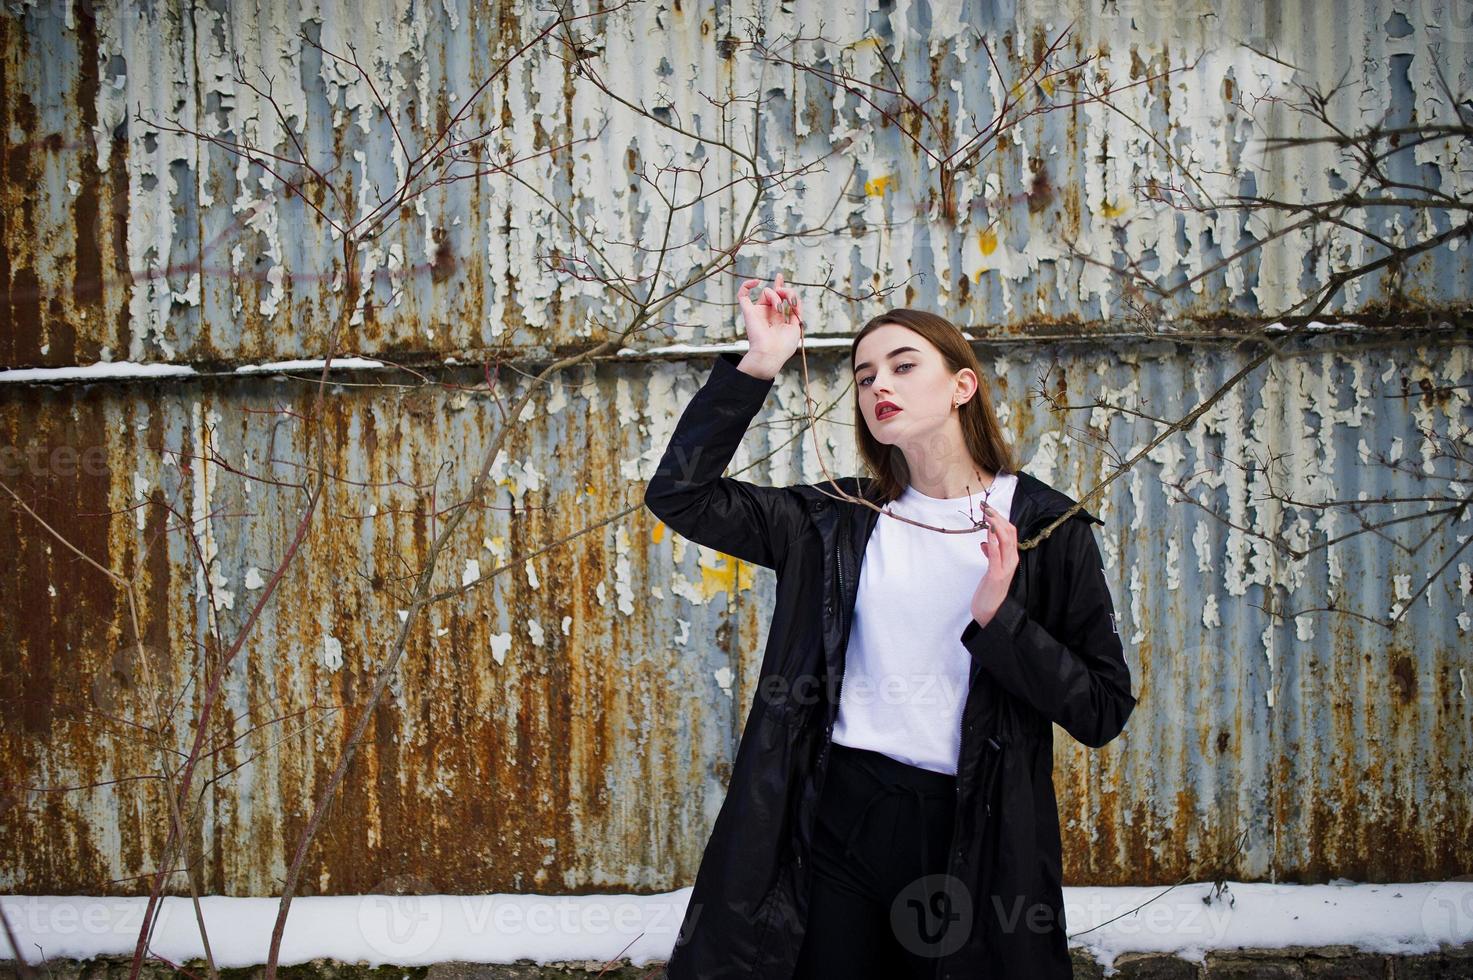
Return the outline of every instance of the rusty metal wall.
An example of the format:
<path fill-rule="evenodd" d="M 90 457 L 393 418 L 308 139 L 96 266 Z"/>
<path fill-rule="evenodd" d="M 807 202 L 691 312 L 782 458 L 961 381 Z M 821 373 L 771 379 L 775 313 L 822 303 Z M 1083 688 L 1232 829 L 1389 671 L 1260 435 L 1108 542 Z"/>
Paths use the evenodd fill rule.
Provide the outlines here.
<path fill-rule="evenodd" d="M 715 133 L 720 118 L 710 99 L 764 92 L 771 100 L 754 133 L 746 106 L 732 109 L 729 138 L 742 147 L 758 139 L 766 168 L 822 163 L 760 209 L 774 233 L 830 226 L 837 233 L 780 243 L 740 262 L 740 275 L 786 267 L 792 279 L 830 287 L 809 306 L 816 333 L 845 334 L 876 303 L 867 290 L 898 286 L 888 299 L 956 310 L 962 322 L 1017 335 L 1052 329 L 1116 332 L 1136 326 L 1128 296 L 1106 266 L 1134 257 L 1164 287 L 1203 277 L 1162 313 L 1187 318 L 1278 312 L 1293 304 L 1305 283 L 1370 255 L 1362 237 L 1292 234 L 1271 241 L 1260 256 L 1214 272 L 1225 255 L 1270 233 L 1272 221 L 1228 210 L 1205 216 L 1142 200 L 1141 188 L 1192 184 L 1221 202 L 1240 192 L 1321 201 L 1353 177 L 1339 149 L 1323 145 L 1268 155 L 1263 137 L 1325 135 L 1289 104 L 1345 81 L 1330 114 L 1343 127 L 1455 117 L 1439 78 L 1455 93 L 1473 90 L 1473 16 L 1464 0 L 1358 3 L 1327 19 L 1321 6 L 1132 0 L 1102 5 L 1078 2 L 1043 9 L 900 3 L 876 11 L 860 5 L 637 3 L 575 27 L 629 101 L 659 107 L 692 131 Z M 727 152 L 687 140 L 615 106 L 575 72 L 561 47 L 536 48 L 474 100 L 475 87 L 534 34 L 539 15 L 515 4 L 471 6 L 75 4 L 51 0 L 3 17 L 7 192 L 3 250 L 5 367 L 119 360 L 212 363 L 321 354 L 339 268 L 333 234 L 280 179 L 218 146 L 165 130 L 169 124 L 291 156 L 297 152 L 277 110 L 313 162 L 365 205 L 369 188 L 386 194 L 403 168 L 394 128 L 375 107 L 377 89 L 409 144 L 470 102 L 466 137 L 500 125 L 493 139 L 519 157 L 578 139 L 573 151 L 520 164 L 524 184 L 496 174 L 430 192 L 363 257 L 370 285 L 348 346 L 374 353 L 446 352 L 497 345 L 556 348 L 620 317 L 606 289 L 560 270 L 550 254 L 590 257 L 556 209 L 612 242 L 655 242 L 665 218 L 652 190 L 635 177 L 667 163 L 705 164 L 711 190 L 742 172 Z M 956 231 L 938 220 L 939 181 L 932 161 L 872 106 L 818 78 L 754 58 L 745 42 L 754 23 L 779 52 L 892 85 L 872 38 L 885 39 L 910 92 L 927 102 L 938 156 L 987 124 L 1007 92 L 989 68 L 984 36 L 1006 79 L 1016 78 L 1068 28 L 1059 63 L 1090 62 L 1078 85 L 1123 86 L 1111 101 L 1033 115 L 1006 131 L 996 149 L 958 177 Z M 1458 306 L 1467 300 L 1471 251 L 1453 248 L 1422 255 L 1394 280 L 1377 273 L 1327 310 L 1395 318 L 1402 310 Z M 688 270 L 726 242 L 750 198 L 743 184 L 677 216 L 666 274 Z M 726 340 L 734 276 L 720 276 L 667 311 L 668 334 L 639 340 Z M 1466 143 L 1430 141 L 1392 174 L 1452 195 L 1467 195 L 1473 166 Z M 1391 237 L 1446 229 L 1451 217 L 1381 209 L 1353 209 L 1344 216 Z M 610 243 L 609 263 L 624 275 L 653 272 L 654 258 Z M 301 40 L 299 32 L 340 53 L 354 46 L 375 87 Z M 254 85 L 271 88 L 276 107 L 233 78 L 237 56 Z M 825 37 L 785 50 L 784 36 Z M 1071 242 L 1095 262 L 1069 256 Z M 1065 91 L 1032 95 L 1067 102 Z"/>
<path fill-rule="evenodd" d="M 408 121 L 442 115 L 528 36 L 536 15 L 520 6 L 276 7 L 9 5 L 0 22 L 6 140 L 0 228 L 0 367 L 63 366 L 111 360 L 188 364 L 219 373 L 184 380 L 0 385 L 5 481 L 46 520 L 103 565 L 140 575 L 142 629 L 179 704 L 163 751 L 186 750 L 215 627 L 232 637 L 288 541 L 302 493 L 258 478 L 299 481 L 311 378 L 231 373 L 257 360 L 319 355 L 336 297 L 333 239 L 300 200 L 219 149 L 152 129 L 134 114 L 288 147 L 270 107 L 229 79 L 232 56 L 265 70 L 308 147 L 341 156 L 352 187 L 393 175 L 392 135 L 364 86 L 294 39 L 298 30 L 393 68 L 382 91 Z M 1365 464 L 1367 452 L 1425 452 L 1420 426 L 1466 439 L 1473 367 L 1462 335 L 1396 330 L 1469 305 L 1467 247 L 1430 252 L 1398 281 L 1374 279 L 1338 307 L 1393 331 L 1363 349 L 1328 331 L 1307 339 L 1110 491 L 1100 531 L 1143 706 L 1118 744 L 1090 753 L 1059 737 L 1056 770 L 1069 883 L 1170 882 L 1185 874 L 1285 880 L 1438 878 L 1473 864 L 1470 570 L 1466 551 L 1396 632 L 1322 613 L 1279 624 L 1258 607 L 1340 604 L 1382 615 L 1468 539 L 1466 515 L 1430 553 L 1368 535 L 1294 563 L 1162 489 L 1192 473 L 1199 502 L 1266 533 L 1345 534 L 1347 519 L 1264 506 L 1265 479 L 1222 462 L 1295 452 L 1294 490 L 1309 500 L 1408 492 L 1416 474 Z M 639 507 L 640 493 L 709 357 L 678 352 L 575 370 L 516 421 L 491 506 L 476 513 L 441 568 L 446 587 L 627 507 L 631 513 L 432 613 L 411 647 L 309 864 L 306 892 L 363 893 L 404 872 L 441 891 L 665 890 L 689 884 L 721 800 L 770 616 L 771 576 L 674 537 Z M 1163 281 L 1196 277 L 1262 226 L 1144 206 L 1131 189 L 1172 166 L 1131 122 L 1093 107 L 1030 119 L 964 186 L 961 232 L 931 220 L 936 180 L 922 155 L 860 105 L 805 77 L 758 69 L 740 43 L 757 7 L 635 4 L 590 31 L 631 100 L 671 97 L 682 120 L 715 120 L 700 92 L 766 91 L 776 102 L 760 126 L 769 161 L 810 159 L 850 136 L 847 150 L 763 213 L 781 230 L 837 219 L 843 236 L 755 249 L 737 268 L 857 291 L 908 282 L 885 300 L 809 291 L 813 333 L 842 336 L 885 304 L 935 306 L 987 337 L 1004 419 L 1030 472 L 1075 493 L 1108 473 L 1107 456 L 1028 397 L 1035 379 L 1149 414 L 1180 412 L 1240 368 L 1242 354 L 1142 337 L 1114 277 L 1063 252 L 1066 238 L 1102 257 L 1153 254 Z M 272 894 L 399 620 L 392 579 L 417 565 L 433 532 L 431 510 L 454 499 L 502 422 L 492 399 L 385 371 L 341 375 L 328 405 L 338 475 L 282 596 L 267 608 L 231 674 L 196 852 L 216 893 Z M 762 12 L 771 38 L 819 23 L 854 71 L 882 78 L 866 29 L 892 42 L 909 77 L 941 81 L 938 116 L 954 128 L 997 103 L 975 32 L 1010 38 L 1011 65 L 1073 21 L 1078 55 L 1097 55 L 1122 80 L 1201 57 L 1194 70 L 1127 93 L 1119 106 L 1209 173 L 1235 167 L 1296 117 L 1265 99 L 1245 118 L 1227 92 L 1282 93 L 1296 76 L 1329 86 L 1350 70 L 1352 122 L 1443 112 L 1434 78 L 1473 88 L 1473 28 L 1463 3 L 1362 4 L 1328 21 L 1310 5 L 1055 5 L 1048 14 L 899 3 L 878 10 L 797 2 Z M 11 505 L 0 519 L 0 543 L 17 572 L 0 580 L 3 795 L 0 888 L 21 893 L 140 893 L 162 845 L 158 750 L 133 726 L 152 717 L 121 594 Z M 496 347 L 529 354 L 580 342 L 622 311 L 591 285 L 544 267 L 541 256 L 577 245 L 548 204 L 523 185 L 491 178 L 432 195 L 365 258 L 379 273 L 353 327 L 351 351 L 435 363 Z M 543 52 L 489 93 L 477 120 L 508 120 L 507 142 L 525 153 L 607 128 L 599 140 L 523 171 L 530 184 L 611 239 L 646 240 L 663 227 L 658 205 L 629 168 L 683 159 L 687 145 L 612 108 L 557 59 Z M 1211 322 L 1280 309 L 1325 271 L 1291 235 L 1244 269 L 1206 275 L 1176 314 Z M 782 423 L 804 407 L 795 366 L 788 369 L 736 465 L 778 450 L 744 477 L 772 484 L 820 479 L 812 444 Z M 731 341 L 730 278 L 719 278 L 667 312 L 673 326 L 636 344 Z M 709 237 L 677 258 L 685 269 L 731 232 L 742 200 L 735 191 L 680 218 L 671 240 Z M 1321 196 L 1332 155 L 1322 150 L 1258 169 L 1258 192 Z M 1418 179 L 1467 195 L 1467 147 L 1419 161 Z M 844 395 L 842 352 L 809 351 L 819 399 Z M 1144 445 L 1155 427 L 1122 415 L 1106 426 L 1118 449 Z M 853 470 L 848 427 L 820 431 L 831 468 Z M 441 365 L 434 380 L 473 387 L 480 371 Z M 191 551 L 177 522 L 197 527 L 204 553 Z M 254 480 L 202 459 L 211 448 Z"/>
<path fill-rule="evenodd" d="M 1331 603 L 1379 616 L 1469 537 L 1467 517 L 1417 556 L 1365 535 L 1294 563 L 1223 521 L 1312 542 L 1351 530 L 1351 521 L 1312 511 L 1264 504 L 1271 478 L 1220 462 L 1296 452 L 1301 463 L 1272 485 L 1305 500 L 1394 492 L 1394 472 L 1360 463 L 1390 449 L 1418 461 L 1428 445 L 1418 433 L 1468 431 L 1473 352 L 1467 344 L 1396 354 L 1337 353 L 1338 339 L 1314 337 L 1296 356 L 1262 370 L 1188 436 L 1157 451 L 1107 496 L 1099 531 L 1141 705 L 1123 738 L 1090 753 L 1057 732 L 1057 779 L 1071 882 L 1165 882 L 1229 856 L 1238 833 L 1253 837 L 1241 856 L 1223 862 L 1234 876 L 1319 881 L 1331 876 L 1387 880 L 1453 875 L 1470 860 L 1469 561 L 1464 556 L 1392 634 L 1350 616 L 1309 615 L 1278 625 L 1262 610 L 1276 599 L 1292 610 Z M 700 548 L 667 531 L 641 508 L 510 572 L 492 587 L 435 607 L 418 632 L 313 860 L 313 889 L 352 894 L 410 870 L 445 890 L 669 889 L 690 881 L 713 819 L 751 696 L 771 609 L 772 574 Z M 403 608 L 391 591 L 432 534 L 425 496 L 405 484 L 433 483 L 436 501 L 452 501 L 496 427 L 488 397 L 428 388 L 336 387 L 328 406 L 338 476 L 281 596 L 266 608 L 227 685 L 200 852 L 213 887 L 225 893 L 268 894 L 380 662 Z M 212 622 L 232 637 L 280 555 L 302 502 L 300 493 L 261 479 L 295 480 L 302 457 L 298 428 L 284 412 L 309 410 L 311 382 L 302 378 L 9 387 L 2 412 L 5 444 L 43 447 L 8 483 L 82 550 L 117 570 L 139 569 L 149 646 L 179 699 L 172 751 L 187 751 Z M 0 581 L 5 771 L 26 787 L 73 787 L 157 773 L 158 757 L 131 725 L 152 718 L 142 665 L 121 640 L 126 611 L 120 594 L 12 507 L 0 534 L 18 572 Z M 442 562 L 442 587 L 637 503 L 679 409 L 703 380 L 708 361 L 605 363 L 540 396 L 496 467 L 497 489 Z M 1155 427 L 1118 417 L 1068 440 L 1029 388 L 1047 373 L 1058 393 L 1116 400 L 1141 413 L 1179 410 L 1208 393 L 1241 365 L 1160 344 L 1107 366 L 1093 345 L 986 348 L 1006 421 L 1029 471 L 1071 493 L 1109 472 L 1106 455 L 1079 438 L 1087 432 L 1123 451 L 1139 449 Z M 98 890 L 149 868 L 159 845 L 157 784 L 137 781 L 73 793 L 22 793 L 0 825 L 0 840 L 16 858 L 4 886 L 20 892 Z M 811 438 L 796 438 L 803 393 L 797 370 L 787 370 L 732 467 L 746 478 L 776 485 L 822 478 Z M 844 395 L 840 353 L 810 354 L 821 400 Z M 825 424 L 826 464 L 854 459 L 846 425 Z M 99 470 L 57 456 L 57 448 L 103 446 Z M 201 556 L 193 556 L 169 521 L 200 520 Z M 1221 515 L 1167 502 L 1163 486 L 1185 481 L 1193 499 Z M 208 462 L 211 449 L 254 478 Z"/>
<path fill-rule="evenodd" d="M 668 579 L 667 562 L 649 558 L 650 520 L 637 513 L 514 569 L 488 587 L 427 611 L 328 824 L 306 884 L 309 891 L 366 892 L 393 874 L 411 873 L 448 891 L 661 888 L 694 872 L 695 830 L 713 818 L 733 706 L 694 660 L 718 659 L 709 638 L 732 627 L 717 596 L 725 580 L 720 570 Z M 181 699 L 165 742 L 171 752 L 187 752 L 202 699 L 204 654 L 217 655 L 212 626 L 233 637 L 282 554 L 303 504 L 302 492 L 263 481 L 299 481 L 304 449 L 290 415 L 311 410 L 310 383 L 264 378 L 241 383 L 19 388 L 4 401 L 5 445 L 105 446 L 106 468 L 69 467 L 49 451 L 5 478 L 47 521 L 106 566 L 142 570 L 142 630 L 162 661 L 163 684 L 149 684 L 146 664 L 123 642 L 124 598 L 21 513 L 5 510 L 3 538 L 19 572 L 3 584 L 6 775 L 30 787 L 78 786 L 146 776 L 159 768 L 140 727 L 155 720 L 148 693 L 160 686 Z M 427 388 L 400 393 L 341 387 L 329 402 L 334 481 L 306 545 L 229 676 L 209 777 L 201 852 L 212 888 L 231 894 L 270 894 L 399 625 L 407 566 L 423 555 L 434 528 L 424 504 L 468 487 L 495 414 L 494 401 Z M 516 434 L 494 473 L 496 488 L 443 561 L 439 587 L 451 588 L 641 498 L 621 472 L 634 451 L 624 413 L 639 377 L 608 367 L 569 379 Z M 7 889 L 89 891 L 155 866 L 161 796 L 156 782 L 128 782 L 75 793 L 29 793 L 5 815 Z M 660 584 L 673 604 L 678 590 L 695 590 L 680 641 L 667 607 L 646 598 Z M 198 520 L 199 555 L 166 523 Z M 213 453 L 252 475 L 249 479 L 211 461 Z M 754 642 L 752 617 L 732 646 Z"/>

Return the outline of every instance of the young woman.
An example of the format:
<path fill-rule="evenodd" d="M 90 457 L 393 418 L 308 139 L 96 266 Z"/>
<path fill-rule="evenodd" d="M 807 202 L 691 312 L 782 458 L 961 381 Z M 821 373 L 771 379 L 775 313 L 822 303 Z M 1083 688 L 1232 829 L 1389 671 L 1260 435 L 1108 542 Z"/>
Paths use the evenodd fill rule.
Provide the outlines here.
<path fill-rule="evenodd" d="M 728 791 L 701 863 L 667 973 L 670 978 L 1071 977 L 1062 905 L 1060 839 L 1052 780 L 1052 725 L 1095 748 L 1119 735 L 1135 704 L 1092 523 L 1102 523 L 1065 495 L 1016 468 L 998 425 L 982 370 L 961 332 L 937 314 L 899 308 L 877 316 L 859 331 L 851 348 L 856 443 L 870 475 L 789 487 L 765 487 L 721 475 L 780 370 L 801 343 L 801 301 L 780 276 L 753 301 L 750 279 L 737 292 L 750 347 L 742 356 L 723 354 L 682 415 L 644 499 L 649 510 L 688 539 L 777 570 L 776 603 L 755 697 L 738 748 Z M 1041 544 L 1019 551 L 1018 541 L 1046 529 Z"/>

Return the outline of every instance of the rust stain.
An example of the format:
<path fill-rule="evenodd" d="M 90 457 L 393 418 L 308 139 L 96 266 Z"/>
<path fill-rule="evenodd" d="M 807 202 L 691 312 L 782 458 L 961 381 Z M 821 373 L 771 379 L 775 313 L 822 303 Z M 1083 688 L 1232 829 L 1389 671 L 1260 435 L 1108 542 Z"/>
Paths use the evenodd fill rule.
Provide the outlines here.
<path fill-rule="evenodd" d="M 5 60 L 0 75 L 0 110 L 9 132 L 19 134 L 19 139 L 6 138 L 0 151 L 4 164 L 4 200 L 0 207 L 0 286 L 5 294 L 0 305 L 0 339 L 10 364 L 40 363 L 41 289 L 30 248 L 36 241 L 35 200 L 33 191 L 40 179 L 32 155 L 39 142 L 37 109 L 26 91 L 12 87 L 12 80 L 21 76 L 30 54 L 27 36 L 15 17 L 0 17 L 0 56 Z"/>
<path fill-rule="evenodd" d="M 1392 688 L 1398 702 L 1404 705 L 1413 703 L 1416 699 L 1417 693 L 1416 668 L 1411 657 L 1404 652 L 1397 651 L 1393 655 L 1391 669 Z"/>
<path fill-rule="evenodd" d="M 99 186 L 101 182 L 93 140 L 82 141 L 87 150 L 77 169 L 80 187 L 73 203 L 73 221 L 75 232 L 73 299 L 79 310 L 98 306 L 102 297 L 102 244 L 105 239 L 99 216 Z M 75 96 L 79 130 L 90 134 L 96 126 L 96 107 L 99 82 L 99 53 L 95 10 L 84 4 L 77 12 L 80 75 Z M 65 350 L 75 350 L 76 339 L 74 335 L 57 337 L 55 342 Z M 52 323 L 52 332 L 66 323 L 64 318 Z"/>
<path fill-rule="evenodd" d="M 1054 189 L 1051 183 L 1046 161 L 1042 157 L 1034 156 L 1029 159 L 1030 169 L 1033 179 L 1027 194 L 1027 204 L 1030 215 L 1035 215 L 1046 209 L 1054 197 Z"/>
<path fill-rule="evenodd" d="M 456 268 L 456 260 L 449 241 L 449 235 L 444 227 L 435 227 L 432 232 L 432 236 L 435 246 L 431 265 L 432 273 L 432 281 L 437 284 L 443 283 L 450 279 Z"/>
<path fill-rule="evenodd" d="M 1150 85 L 1150 91 L 1161 99 L 1164 115 L 1170 126 L 1174 74 L 1168 73 L 1171 63 L 1171 50 L 1169 40 L 1164 40 L 1158 58 L 1161 68 L 1162 76 L 1155 79 Z"/>
<path fill-rule="evenodd" d="M 121 651 L 114 630 L 121 617 L 115 589 L 96 569 L 81 561 L 34 518 L 13 506 L 0 510 L 0 542 L 18 570 L 0 584 L 0 652 L 0 676 L 19 682 L 0 685 L 0 709 L 7 721 L 0 731 L 5 788 L 16 792 L 18 810 L 0 826 L 0 842 L 28 856 L 17 880 L 36 885 L 46 882 L 70 884 L 69 893 L 123 894 L 133 889 L 116 885 L 113 858 L 103 853 L 89 824 L 93 817 L 75 794 L 35 791 L 50 786 L 102 783 L 110 773 L 131 772 L 136 753 L 129 723 L 153 722 L 130 647 Z M 3 478 L 44 522 L 105 568 L 115 563 L 110 544 L 112 493 L 111 456 L 86 453 L 87 446 L 111 446 L 108 405 L 80 390 L 31 388 L 13 392 L 0 405 L 0 441 L 26 453 L 22 465 L 7 459 Z M 157 803 L 148 781 L 118 784 L 115 795 L 124 818 L 122 838 L 138 830 L 127 817 Z M 52 746 L 66 745 L 64 765 L 48 758 Z"/>

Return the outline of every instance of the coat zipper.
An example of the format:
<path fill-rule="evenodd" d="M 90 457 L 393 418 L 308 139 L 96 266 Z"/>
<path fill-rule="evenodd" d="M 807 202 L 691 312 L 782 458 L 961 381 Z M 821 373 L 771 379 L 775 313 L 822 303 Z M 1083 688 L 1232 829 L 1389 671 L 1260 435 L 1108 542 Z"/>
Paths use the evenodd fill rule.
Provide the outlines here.
<path fill-rule="evenodd" d="M 837 718 L 838 706 L 841 700 L 843 680 L 847 665 L 847 660 L 844 649 L 846 639 L 845 628 L 845 606 L 847 599 L 847 593 L 842 564 L 842 551 L 844 538 L 848 530 L 847 512 L 841 512 L 840 532 L 836 537 L 836 561 L 839 592 L 836 609 L 839 623 L 841 643 L 841 660 L 835 704 L 835 722 Z"/>

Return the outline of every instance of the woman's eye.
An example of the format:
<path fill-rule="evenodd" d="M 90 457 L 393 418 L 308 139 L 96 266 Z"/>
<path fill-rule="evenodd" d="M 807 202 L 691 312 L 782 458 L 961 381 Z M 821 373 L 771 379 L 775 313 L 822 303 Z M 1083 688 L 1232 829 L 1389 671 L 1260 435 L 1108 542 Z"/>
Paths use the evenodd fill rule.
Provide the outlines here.
<path fill-rule="evenodd" d="M 904 362 L 897 366 L 896 370 L 899 371 L 900 368 L 906 368 L 915 366 L 914 362 Z M 857 382 L 859 386 L 864 386 L 873 379 L 873 376 L 869 376 L 863 379 L 862 379 Z"/>

